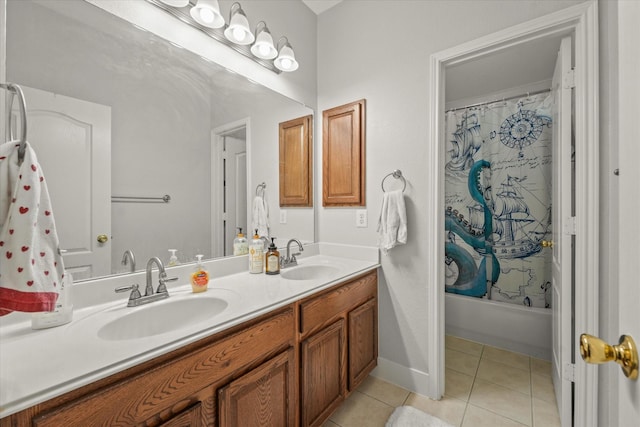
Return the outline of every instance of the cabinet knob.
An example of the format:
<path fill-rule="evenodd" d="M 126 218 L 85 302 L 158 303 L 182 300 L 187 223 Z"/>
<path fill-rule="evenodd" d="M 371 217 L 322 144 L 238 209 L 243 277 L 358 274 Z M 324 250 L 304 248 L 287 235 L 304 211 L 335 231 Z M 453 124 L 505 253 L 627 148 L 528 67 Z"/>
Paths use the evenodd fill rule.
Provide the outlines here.
<path fill-rule="evenodd" d="M 106 243 L 108 240 L 108 236 L 105 234 L 101 234 L 97 236 L 97 241 L 100 243 Z"/>

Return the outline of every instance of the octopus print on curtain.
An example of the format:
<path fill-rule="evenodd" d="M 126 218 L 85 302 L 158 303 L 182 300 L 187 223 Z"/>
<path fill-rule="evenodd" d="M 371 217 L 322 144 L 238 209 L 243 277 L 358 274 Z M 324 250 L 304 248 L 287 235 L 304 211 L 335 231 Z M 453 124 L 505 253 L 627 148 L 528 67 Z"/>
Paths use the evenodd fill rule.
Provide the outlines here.
<path fill-rule="evenodd" d="M 534 96 L 446 112 L 447 162 L 445 168 L 445 226 L 446 232 L 445 255 L 445 291 L 454 293 L 535 307 L 550 307 L 550 251 L 542 248 L 542 241 L 551 231 L 551 112 L 552 98 L 547 92 Z"/>

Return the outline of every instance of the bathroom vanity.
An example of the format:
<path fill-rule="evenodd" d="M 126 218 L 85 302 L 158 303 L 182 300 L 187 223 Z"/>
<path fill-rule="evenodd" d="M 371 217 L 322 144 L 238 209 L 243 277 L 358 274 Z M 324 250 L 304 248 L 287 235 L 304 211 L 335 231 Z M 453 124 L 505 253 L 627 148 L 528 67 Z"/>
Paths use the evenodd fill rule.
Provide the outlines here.
<path fill-rule="evenodd" d="M 0 426 L 83 426 L 92 425 L 233 426 L 266 425 L 276 426 L 321 425 L 377 364 L 377 263 L 358 262 L 356 271 L 335 268 L 330 257 L 317 256 L 333 275 L 313 280 L 297 276 L 273 278 L 264 275 L 234 274 L 217 281 L 228 289 L 233 281 L 242 281 L 233 289 L 240 299 L 229 298 L 228 312 L 243 306 L 252 312 L 226 321 L 224 315 L 213 316 L 222 327 L 203 323 L 201 327 L 215 332 L 203 337 L 196 333 L 190 339 L 167 343 L 169 351 L 140 362 L 114 361 L 114 373 L 42 401 L 33 400 L 34 404 L 0 419 Z M 151 343 L 148 353 L 153 355 L 163 335 L 171 342 L 171 332 L 145 339 Z M 93 312 L 66 326 L 67 334 L 75 332 L 74 325 L 99 314 Z M 74 368 L 71 364 L 51 368 L 70 372 L 68 381 L 73 382 Z M 303 259 L 300 266 L 290 268 L 304 272 L 309 266 Z M 254 305 L 254 299 L 265 300 L 261 309 Z M 119 342 L 110 336 L 112 346 L 117 349 Z M 307 269 L 314 276 L 322 269 Z M 130 358 L 139 361 L 138 354 L 131 354 Z M 61 389 L 69 386 L 60 382 Z M 176 290 L 176 299 L 182 298 Z"/>

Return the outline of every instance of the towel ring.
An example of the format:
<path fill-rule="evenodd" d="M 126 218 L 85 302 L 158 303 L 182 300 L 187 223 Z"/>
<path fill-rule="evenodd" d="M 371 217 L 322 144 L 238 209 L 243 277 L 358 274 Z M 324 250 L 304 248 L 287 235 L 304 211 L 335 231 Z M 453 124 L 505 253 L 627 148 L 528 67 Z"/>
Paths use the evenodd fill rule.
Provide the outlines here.
<path fill-rule="evenodd" d="M 397 169 L 392 172 L 388 174 L 383 178 L 381 183 L 382 191 L 385 192 L 384 183 L 387 178 L 391 176 L 396 179 L 401 179 L 403 183 L 403 187 L 402 191 L 404 192 L 406 188 L 407 182 L 406 184 L 406 180 L 402 174 L 402 170 Z"/>
<path fill-rule="evenodd" d="M 9 107 L 7 113 L 7 117 L 8 135 L 10 140 L 14 139 L 13 131 L 11 123 L 11 106 L 13 103 L 13 96 L 16 95 L 18 100 L 19 109 L 21 117 L 21 132 L 19 140 L 18 160 L 18 164 L 21 165 L 24 159 L 26 149 L 27 129 L 27 118 L 25 97 L 21 88 L 19 85 L 11 83 L 0 83 L 0 88 L 5 89 L 9 92 Z"/>
<path fill-rule="evenodd" d="M 266 183 L 264 182 L 261 183 L 256 186 L 255 195 L 258 196 L 259 196 L 260 190 L 262 193 L 263 198 L 264 196 L 264 192 L 266 188 Z"/>

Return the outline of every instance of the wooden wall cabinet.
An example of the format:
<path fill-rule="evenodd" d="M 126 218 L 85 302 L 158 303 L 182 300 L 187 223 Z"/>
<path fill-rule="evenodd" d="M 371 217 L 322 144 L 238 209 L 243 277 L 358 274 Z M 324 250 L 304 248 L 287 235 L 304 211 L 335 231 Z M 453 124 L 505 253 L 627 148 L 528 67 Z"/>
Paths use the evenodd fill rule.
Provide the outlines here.
<path fill-rule="evenodd" d="M 313 207 L 313 115 L 308 115 L 279 124 L 279 191 L 280 207 Z"/>
<path fill-rule="evenodd" d="M 0 427 L 49 427 L 102 426 L 229 427 L 260 426 L 283 427 L 322 425 L 331 414 L 374 368 L 377 360 L 377 272 L 373 271 L 213 336 L 186 346 L 172 352 L 4 418 L 0 419 Z"/>
<path fill-rule="evenodd" d="M 365 206 L 365 99 L 323 111 L 323 206 Z"/>
<path fill-rule="evenodd" d="M 368 375 L 377 363 L 377 273 L 373 272 L 344 284 L 334 287 L 317 296 L 303 300 L 300 304 L 301 363 L 300 393 L 301 411 L 301 426 L 320 426 L 345 399 Z"/>

